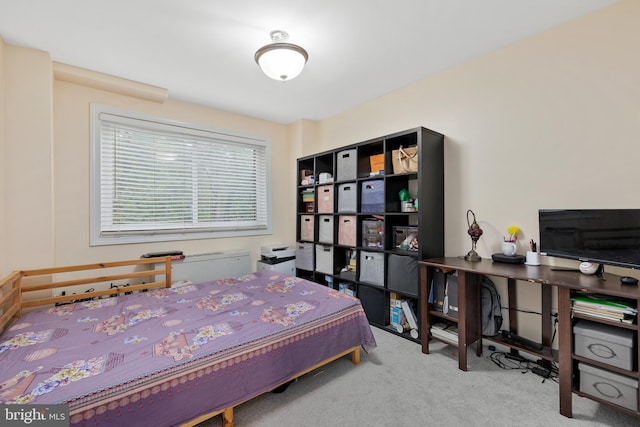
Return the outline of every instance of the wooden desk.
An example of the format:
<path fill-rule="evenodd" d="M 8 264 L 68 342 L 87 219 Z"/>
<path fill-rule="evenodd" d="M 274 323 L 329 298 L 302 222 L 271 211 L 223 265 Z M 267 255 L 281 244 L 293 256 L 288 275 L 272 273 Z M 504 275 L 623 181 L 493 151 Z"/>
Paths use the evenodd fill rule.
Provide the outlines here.
<path fill-rule="evenodd" d="M 482 355 L 482 329 L 480 299 L 480 275 L 508 278 L 509 308 L 517 308 L 516 280 L 541 284 L 542 317 L 541 324 L 543 349 L 539 352 L 506 342 L 499 336 L 486 339 L 502 343 L 514 349 L 529 352 L 549 361 L 556 360 L 559 366 L 559 384 L 560 414 L 572 418 L 573 362 L 571 296 L 571 290 L 580 290 L 631 299 L 640 300 L 640 291 L 638 286 L 621 284 L 619 275 L 606 274 L 606 281 L 592 275 L 585 275 L 578 272 L 552 270 L 549 266 L 529 266 L 522 264 L 495 263 L 487 258 L 475 263 L 454 257 L 445 257 L 420 261 L 420 307 L 420 332 L 423 353 L 429 353 L 430 320 L 433 313 L 428 303 L 428 299 L 434 268 L 458 270 L 458 319 L 451 319 L 458 323 L 458 347 L 459 369 L 467 371 L 467 348 L 475 343 L 477 356 Z M 551 297 L 552 285 L 558 289 L 558 351 L 551 350 L 551 334 L 552 325 L 551 308 Z M 517 320 L 515 310 L 509 310 L 509 323 L 511 332 L 517 333 Z M 635 359 L 640 359 L 640 349 L 638 354 Z M 638 412 L 629 412 L 638 417 Z M 633 325 L 635 330 L 637 336 L 637 325 Z"/>

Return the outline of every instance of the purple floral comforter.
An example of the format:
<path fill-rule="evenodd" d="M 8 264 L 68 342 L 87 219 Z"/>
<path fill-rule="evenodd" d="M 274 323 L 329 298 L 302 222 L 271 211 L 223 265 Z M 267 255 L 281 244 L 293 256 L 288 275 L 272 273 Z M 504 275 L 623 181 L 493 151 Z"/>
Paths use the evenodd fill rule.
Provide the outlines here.
<path fill-rule="evenodd" d="M 72 425 L 150 425 L 176 425 L 208 412 L 233 406 L 268 390 L 285 380 L 331 356 L 354 346 L 375 347 L 375 341 L 359 301 L 342 293 L 306 280 L 271 272 L 259 272 L 240 277 L 197 284 L 178 284 L 171 288 L 59 306 L 26 314 L 9 328 L 0 339 L 0 403 L 69 403 Z"/>

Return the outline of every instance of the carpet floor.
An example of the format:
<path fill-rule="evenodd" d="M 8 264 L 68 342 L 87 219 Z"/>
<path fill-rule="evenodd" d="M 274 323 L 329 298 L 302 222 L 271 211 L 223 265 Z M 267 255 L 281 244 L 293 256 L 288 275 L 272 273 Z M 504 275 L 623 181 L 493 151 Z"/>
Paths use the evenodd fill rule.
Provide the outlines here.
<path fill-rule="evenodd" d="M 503 370 L 488 357 L 492 353 L 485 347 L 482 357 L 477 357 L 474 350 L 469 351 L 467 372 L 458 370 L 456 348 L 439 343 L 430 344 L 430 355 L 421 354 L 420 345 L 373 327 L 378 347 L 362 353 L 361 363 L 356 367 L 345 357 L 299 378 L 282 393 L 267 393 L 237 407 L 234 413 L 235 427 L 268 427 L 295 426 L 319 427 L 350 426 L 535 426 L 595 426 L 636 427 L 640 425 L 639 419 L 588 399 L 573 394 L 573 419 L 559 415 L 558 383 L 550 379 L 545 380 L 525 368 Z M 221 417 L 217 416 L 198 425 L 198 427 L 216 427 L 221 425 Z"/>

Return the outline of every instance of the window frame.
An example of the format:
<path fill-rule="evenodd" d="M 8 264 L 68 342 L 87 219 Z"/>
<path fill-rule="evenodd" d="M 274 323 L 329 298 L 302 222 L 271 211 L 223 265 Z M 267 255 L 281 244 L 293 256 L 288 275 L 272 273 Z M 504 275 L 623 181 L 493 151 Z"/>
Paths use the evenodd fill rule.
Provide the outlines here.
<path fill-rule="evenodd" d="M 268 138 L 192 122 L 170 119 L 149 114 L 131 111 L 105 105 L 91 103 L 90 109 L 90 246 L 95 246 L 203 239 L 267 235 L 272 233 L 271 155 L 271 144 Z M 233 228 L 222 230 L 214 230 L 210 228 L 201 228 L 170 230 L 143 230 L 135 232 L 129 231 L 119 233 L 109 232 L 103 235 L 101 220 L 101 170 L 102 166 L 101 151 L 101 117 L 103 113 L 122 117 L 127 120 L 140 120 L 157 124 L 162 128 L 170 127 L 176 130 L 180 129 L 187 134 L 191 132 L 202 135 L 210 135 L 211 138 L 233 144 L 252 145 L 264 147 L 265 158 L 266 200 L 266 225 L 262 228 Z"/>

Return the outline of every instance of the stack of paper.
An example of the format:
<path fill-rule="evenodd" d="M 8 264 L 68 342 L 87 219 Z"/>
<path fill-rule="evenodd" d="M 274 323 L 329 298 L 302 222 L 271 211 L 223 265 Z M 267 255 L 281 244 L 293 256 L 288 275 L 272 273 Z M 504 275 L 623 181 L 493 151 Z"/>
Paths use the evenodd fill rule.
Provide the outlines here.
<path fill-rule="evenodd" d="M 634 323 L 637 315 L 637 307 L 634 307 L 631 302 L 599 294 L 576 294 L 571 298 L 572 302 L 572 309 L 574 313 L 585 315 L 611 321 L 632 324 Z"/>
<path fill-rule="evenodd" d="M 430 330 L 433 337 L 447 342 L 454 345 L 458 345 L 458 330 L 456 324 L 442 323 L 437 323 L 431 326 Z"/>

